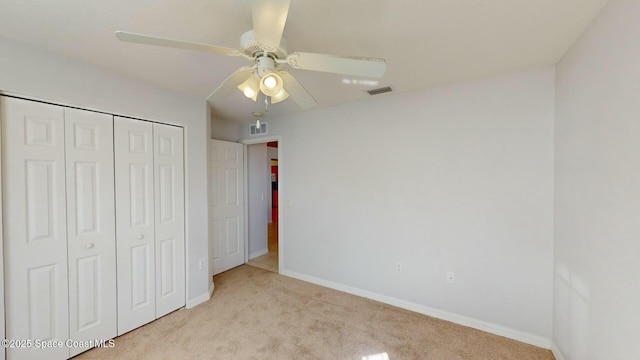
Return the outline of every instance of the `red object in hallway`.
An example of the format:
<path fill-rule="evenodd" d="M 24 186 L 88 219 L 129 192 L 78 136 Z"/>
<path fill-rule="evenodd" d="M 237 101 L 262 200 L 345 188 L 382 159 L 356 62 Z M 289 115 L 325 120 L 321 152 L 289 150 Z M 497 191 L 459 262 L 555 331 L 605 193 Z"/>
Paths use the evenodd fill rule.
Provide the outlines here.
<path fill-rule="evenodd" d="M 271 159 L 271 167 L 272 201 L 272 222 L 277 224 L 278 220 L 278 159 Z"/>

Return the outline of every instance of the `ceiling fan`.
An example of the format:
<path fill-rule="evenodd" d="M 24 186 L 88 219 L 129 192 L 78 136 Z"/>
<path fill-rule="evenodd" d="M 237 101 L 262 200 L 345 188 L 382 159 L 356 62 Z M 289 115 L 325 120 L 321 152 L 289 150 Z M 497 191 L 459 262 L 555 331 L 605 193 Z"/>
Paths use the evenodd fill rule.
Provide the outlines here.
<path fill-rule="evenodd" d="M 290 5 L 290 0 L 252 0 L 253 30 L 248 31 L 240 37 L 241 49 L 235 49 L 205 44 L 182 41 L 121 31 L 114 32 L 120 41 L 183 49 L 212 52 L 232 56 L 241 56 L 253 62 L 253 66 L 242 67 L 226 79 L 207 99 L 215 103 L 225 99 L 237 88 L 248 98 L 256 102 L 259 92 L 270 98 L 272 105 L 290 97 L 303 109 L 308 109 L 317 105 L 316 101 L 286 68 L 284 64 L 297 69 L 334 73 L 379 79 L 385 74 L 386 64 L 384 59 L 360 57 L 350 57 L 313 53 L 287 51 L 286 42 L 282 37 Z"/>

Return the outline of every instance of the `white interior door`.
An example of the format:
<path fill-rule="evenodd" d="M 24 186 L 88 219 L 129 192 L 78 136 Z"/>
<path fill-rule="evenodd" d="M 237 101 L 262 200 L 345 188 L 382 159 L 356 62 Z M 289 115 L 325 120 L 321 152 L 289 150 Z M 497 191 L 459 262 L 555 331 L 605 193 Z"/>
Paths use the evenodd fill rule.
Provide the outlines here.
<path fill-rule="evenodd" d="M 184 229 L 184 204 L 183 129 L 178 127 L 153 123 L 154 143 L 155 221 L 156 271 L 156 319 L 185 305 L 185 252 Z"/>
<path fill-rule="evenodd" d="M 114 117 L 114 125 L 116 212 L 118 325 L 118 336 L 123 334 L 155 319 L 155 244 L 154 221 L 153 138 L 152 123 L 124 118 Z"/>
<path fill-rule="evenodd" d="M 210 181 L 210 242 L 212 271 L 214 275 L 245 263 L 244 234 L 244 185 L 243 146 L 242 144 L 216 140 L 210 140 L 210 159 L 212 170 L 212 177 Z"/>
<path fill-rule="evenodd" d="M 6 301 L 6 338 L 11 339 L 21 339 L 66 341 L 69 337 L 67 249 L 65 184 L 65 129 L 63 107 L 0 96 L 0 107 L 3 130 L 3 176 L 5 268 Z M 12 359 L 66 359 L 70 356 L 68 347 L 40 349 L 7 349 L 7 358 Z"/>
<path fill-rule="evenodd" d="M 116 310 L 116 263 L 114 183 L 113 134 L 113 116 L 75 109 L 65 108 L 67 209 L 67 220 L 69 275 L 69 311 L 70 339 L 81 341 L 112 338 L 117 335 Z M 70 349 L 70 355 L 74 356 L 88 349 L 78 347 Z"/>

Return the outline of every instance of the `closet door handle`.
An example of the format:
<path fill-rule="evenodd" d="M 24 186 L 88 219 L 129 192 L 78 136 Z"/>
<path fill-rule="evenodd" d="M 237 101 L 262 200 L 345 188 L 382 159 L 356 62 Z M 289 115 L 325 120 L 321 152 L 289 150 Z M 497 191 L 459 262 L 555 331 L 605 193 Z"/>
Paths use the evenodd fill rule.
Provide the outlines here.
<path fill-rule="evenodd" d="M 143 236 L 142 234 L 138 236 L 137 239 L 140 240 L 144 239 L 144 234 Z"/>
<path fill-rule="evenodd" d="M 88 243 L 84 246 L 88 249 L 90 249 L 94 247 L 94 243 Z"/>

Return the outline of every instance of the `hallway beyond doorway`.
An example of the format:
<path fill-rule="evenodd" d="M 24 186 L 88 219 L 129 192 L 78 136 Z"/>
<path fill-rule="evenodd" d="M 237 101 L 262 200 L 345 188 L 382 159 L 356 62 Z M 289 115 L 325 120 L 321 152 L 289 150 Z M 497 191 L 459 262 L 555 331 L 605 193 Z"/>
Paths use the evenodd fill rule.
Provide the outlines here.
<path fill-rule="evenodd" d="M 271 250 L 266 254 L 259 256 L 248 261 L 247 264 L 255 267 L 270 271 L 277 273 L 279 272 L 278 256 L 278 252 L 277 248 L 271 252 Z"/>

